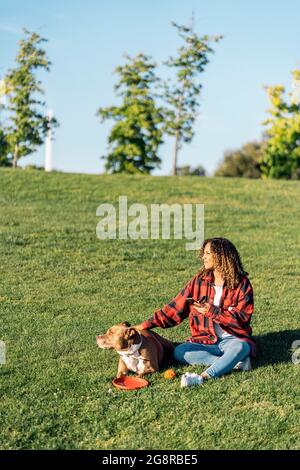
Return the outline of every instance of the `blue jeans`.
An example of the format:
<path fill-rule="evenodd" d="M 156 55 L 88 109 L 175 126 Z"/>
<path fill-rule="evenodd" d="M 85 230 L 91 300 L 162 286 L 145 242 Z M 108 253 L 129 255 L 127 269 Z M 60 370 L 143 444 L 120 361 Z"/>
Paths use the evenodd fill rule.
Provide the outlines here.
<path fill-rule="evenodd" d="M 211 378 L 216 378 L 221 376 L 232 370 L 237 363 L 244 360 L 249 356 L 251 349 L 248 343 L 234 336 L 230 336 L 218 340 L 218 342 L 212 345 L 197 343 L 191 343 L 187 342 L 181 344 L 175 348 L 174 353 L 175 360 L 181 364 L 190 365 L 210 365 L 205 371 Z"/>

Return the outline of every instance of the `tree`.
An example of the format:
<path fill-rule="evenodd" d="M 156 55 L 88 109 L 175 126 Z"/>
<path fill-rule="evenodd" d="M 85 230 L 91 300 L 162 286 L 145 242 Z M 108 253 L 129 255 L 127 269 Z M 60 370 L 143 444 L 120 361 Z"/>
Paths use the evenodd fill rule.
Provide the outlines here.
<path fill-rule="evenodd" d="M 177 168 L 177 175 L 180 176 L 205 176 L 206 174 L 206 172 L 203 166 L 202 165 L 196 166 L 198 167 L 193 168 L 189 165 L 184 165 L 186 166 L 178 167 Z"/>
<path fill-rule="evenodd" d="M 263 124 L 268 126 L 266 132 L 268 139 L 266 149 L 261 164 L 261 168 L 264 176 L 269 178 L 300 179 L 300 70 L 293 71 L 293 92 L 289 94 L 290 100 L 284 99 L 285 88 L 280 85 L 266 88 L 271 104 L 269 111 L 271 115 Z"/>
<path fill-rule="evenodd" d="M 160 164 L 161 160 L 157 154 L 159 146 L 162 142 L 163 113 L 161 108 L 156 105 L 155 98 L 154 86 L 158 80 L 154 72 L 156 65 L 151 61 L 151 57 L 139 53 L 136 57 L 125 56 L 128 64 L 116 68 L 116 72 L 119 76 L 119 81 L 114 88 L 122 99 L 120 106 L 113 106 L 99 109 L 97 113 L 101 118 L 102 122 L 108 119 L 112 119 L 116 121 L 110 133 L 109 140 L 109 152 L 107 156 L 101 157 L 106 159 L 105 169 L 114 173 L 149 173 Z"/>
<path fill-rule="evenodd" d="M 40 44 L 47 41 L 36 33 L 24 29 L 25 38 L 19 42 L 20 48 L 16 58 L 17 66 L 8 72 L 4 80 L 9 91 L 7 92 L 8 104 L 6 107 L 8 124 L 6 137 L 9 147 L 9 151 L 13 168 L 17 167 L 17 163 L 20 158 L 29 154 L 36 150 L 37 146 L 43 144 L 45 137 L 50 125 L 54 127 L 58 125 L 57 119 L 53 118 L 49 120 L 44 112 L 45 102 L 41 101 L 38 95 L 45 93 L 41 87 L 41 83 L 35 76 L 35 72 L 39 69 L 43 69 L 49 71 L 51 63 L 46 56 L 45 50 L 40 47 Z"/>
<path fill-rule="evenodd" d="M 225 152 L 223 160 L 215 172 L 213 176 L 237 177 L 254 178 L 260 178 L 261 176 L 260 162 L 264 154 L 265 142 L 257 142 L 250 142 L 244 145 L 240 149 L 234 150 L 229 150 Z"/>
<path fill-rule="evenodd" d="M 223 36 L 207 36 L 200 37 L 193 31 L 193 27 L 181 26 L 173 22 L 172 25 L 177 29 L 179 36 L 184 40 L 184 45 L 179 48 L 176 58 L 170 57 L 166 63 L 168 67 L 176 71 L 176 83 L 169 81 L 164 84 L 164 89 L 163 98 L 166 103 L 166 132 L 170 135 L 175 137 L 173 164 L 173 174 L 176 175 L 177 169 L 177 162 L 178 152 L 183 142 L 191 142 L 194 136 L 193 125 L 198 114 L 197 111 L 199 107 L 198 98 L 202 88 L 200 81 L 200 74 L 204 71 L 205 67 L 208 63 L 208 55 L 214 51 L 209 45 L 213 42 L 218 42 Z"/>

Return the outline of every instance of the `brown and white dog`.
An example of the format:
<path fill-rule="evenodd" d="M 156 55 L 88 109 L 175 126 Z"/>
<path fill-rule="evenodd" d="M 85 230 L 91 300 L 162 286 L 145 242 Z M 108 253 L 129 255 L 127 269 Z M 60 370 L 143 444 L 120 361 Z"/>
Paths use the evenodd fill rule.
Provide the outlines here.
<path fill-rule="evenodd" d="M 146 374 L 157 372 L 164 358 L 164 354 L 172 352 L 174 348 L 173 344 L 153 331 L 143 330 L 139 330 L 131 326 L 127 321 L 113 326 L 103 335 L 96 336 L 96 341 L 99 348 L 104 349 L 113 349 L 120 355 L 117 374 L 118 378 L 127 374 L 129 370 L 136 372 L 140 378 Z"/>

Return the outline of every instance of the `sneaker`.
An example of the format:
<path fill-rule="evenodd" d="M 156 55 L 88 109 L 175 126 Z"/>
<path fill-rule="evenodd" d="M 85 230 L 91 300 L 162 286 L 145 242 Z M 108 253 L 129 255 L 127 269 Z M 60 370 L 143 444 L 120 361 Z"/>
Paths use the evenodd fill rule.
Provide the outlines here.
<path fill-rule="evenodd" d="M 249 355 L 245 360 L 238 362 L 233 369 L 233 370 L 237 370 L 245 372 L 252 370 L 251 361 Z"/>
<path fill-rule="evenodd" d="M 181 380 L 181 388 L 198 385 L 202 385 L 204 381 L 203 377 L 202 376 L 195 373 L 186 373 L 182 375 Z"/>

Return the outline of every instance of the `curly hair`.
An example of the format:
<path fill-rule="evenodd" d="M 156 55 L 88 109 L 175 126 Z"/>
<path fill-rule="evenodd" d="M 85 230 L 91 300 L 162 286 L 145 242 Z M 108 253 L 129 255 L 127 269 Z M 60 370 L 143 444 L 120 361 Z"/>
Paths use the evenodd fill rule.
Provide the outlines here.
<path fill-rule="evenodd" d="M 229 289 L 237 287 L 243 277 L 248 275 L 248 272 L 244 271 L 240 256 L 235 246 L 228 239 L 222 238 L 212 238 L 204 240 L 204 241 L 200 249 L 199 258 L 202 259 L 206 245 L 210 243 L 211 250 L 216 268 L 222 275 Z M 199 272 L 200 276 L 207 275 L 210 271 L 203 266 Z"/>

